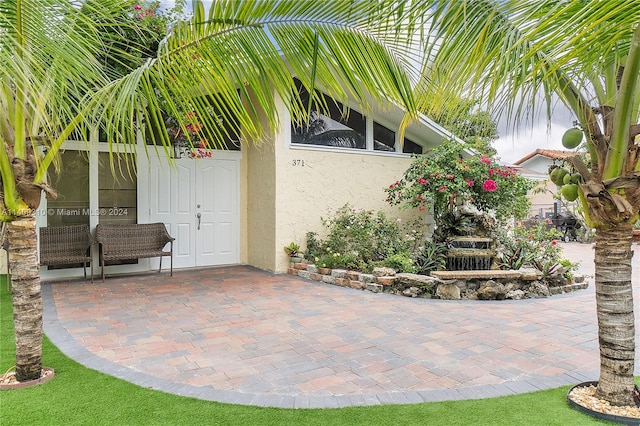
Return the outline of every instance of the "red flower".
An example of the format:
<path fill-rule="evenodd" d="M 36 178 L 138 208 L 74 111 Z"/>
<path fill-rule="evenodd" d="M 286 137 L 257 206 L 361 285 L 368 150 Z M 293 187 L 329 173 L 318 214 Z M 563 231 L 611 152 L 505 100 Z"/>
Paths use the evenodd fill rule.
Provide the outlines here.
<path fill-rule="evenodd" d="M 482 155 L 480 158 L 480 161 L 485 164 L 490 165 L 492 162 L 491 158 L 487 157 L 489 156 Z"/>
<path fill-rule="evenodd" d="M 483 190 L 489 192 L 494 192 L 498 189 L 496 184 L 494 180 L 488 179 L 483 184 Z"/>
<path fill-rule="evenodd" d="M 442 192 L 446 191 L 447 187 L 444 185 L 440 187 L 439 190 L 441 192 Z"/>
<path fill-rule="evenodd" d="M 454 176 L 451 174 L 449 174 L 445 177 L 449 180 L 454 180 Z"/>
<path fill-rule="evenodd" d="M 474 181 L 472 180 L 466 180 L 467 184 L 471 187 L 475 186 L 474 185 Z"/>
<path fill-rule="evenodd" d="M 427 180 L 426 180 L 422 178 L 418 178 L 418 180 L 417 180 L 420 185 L 425 185 L 427 184 Z"/>
<path fill-rule="evenodd" d="M 556 240 L 552 240 L 551 244 L 553 245 L 557 245 L 557 241 Z"/>

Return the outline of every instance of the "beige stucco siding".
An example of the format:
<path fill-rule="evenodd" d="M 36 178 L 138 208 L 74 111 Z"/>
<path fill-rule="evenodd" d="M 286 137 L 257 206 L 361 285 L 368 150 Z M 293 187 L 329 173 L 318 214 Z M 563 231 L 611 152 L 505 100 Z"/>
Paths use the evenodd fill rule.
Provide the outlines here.
<path fill-rule="evenodd" d="M 330 216 L 346 203 L 356 209 L 383 211 L 392 219 L 400 218 L 404 221 L 425 217 L 416 209 L 402 210 L 387 203 L 384 189 L 400 178 L 412 161 L 410 156 L 401 154 L 339 149 L 330 147 L 292 146 L 288 114 L 281 100 L 277 99 L 282 126 L 273 136 L 258 146 L 243 146 L 243 160 L 241 176 L 242 200 L 246 200 L 246 221 L 241 219 L 244 250 L 242 261 L 256 267 L 277 272 L 286 272 L 290 262 L 282 247 L 293 241 L 306 248 L 306 233 L 310 231 L 317 232 L 321 238 L 326 235 L 326 229 L 322 224 L 322 219 Z"/>
<path fill-rule="evenodd" d="M 315 231 L 321 236 L 326 235 L 326 229 L 322 224 L 321 218 L 327 218 L 347 203 L 356 209 L 384 211 L 392 218 L 402 217 L 405 221 L 410 217 L 418 217 L 418 211 L 402 211 L 386 203 L 384 188 L 400 178 L 411 162 L 411 158 L 367 153 L 339 152 L 335 150 L 314 150 L 296 147 L 292 148 L 282 143 L 276 150 L 277 177 L 276 232 L 276 271 L 285 271 L 289 262 L 283 247 L 293 240 L 305 247 L 307 231 Z"/>

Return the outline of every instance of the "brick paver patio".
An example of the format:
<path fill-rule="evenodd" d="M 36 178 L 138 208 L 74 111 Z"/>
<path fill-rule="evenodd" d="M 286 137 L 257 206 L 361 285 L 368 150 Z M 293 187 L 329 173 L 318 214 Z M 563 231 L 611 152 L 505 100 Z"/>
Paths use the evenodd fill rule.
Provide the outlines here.
<path fill-rule="evenodd" d="M 46 334 L 69 356 L 90 367 L 139 384 L 169 392 L 224 402 L 282 407 L 332 407 L 490 397 L 536 390 L 596 379 L 599 366 L 593 278 L 587 290 L 542 299 L 514 301 L 450 301 L 418 299 L 355 290 L 284 275 L 274 275 L 245 265 L 175 272 L 173 279 L 166 273 L 109 278 L 104 282 L 73 281 L 43 284 Z M 583 272 L 593 274 L 591 245 L 563 243 L 567 258 L 583 260 Z M 639 248 L 635 245 L 634 280 L 636 311 L 640 312 Z"/>

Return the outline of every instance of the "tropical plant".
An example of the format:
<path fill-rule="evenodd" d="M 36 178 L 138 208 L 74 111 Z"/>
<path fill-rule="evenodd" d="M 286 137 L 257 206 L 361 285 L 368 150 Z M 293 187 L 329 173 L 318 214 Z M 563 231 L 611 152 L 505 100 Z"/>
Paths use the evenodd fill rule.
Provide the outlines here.
<path fill-rule="evenodd" d="M 601 366 L 596 396 L 615 405 L 632 405 L 634 388 L 635 332 L 631 278 L 631 250 L 632 226 L 637 221 L 640 207 L 640 149 L 638 145 L 640 98 L 640 1 L 531 0 L 525 1 L 476 0 L 449 2 L 424 0 L 420 5 L 425 8 L 425 23 L 432 42 L 426 47 L 422 79 L 417 90 L 425 111 L 448 103 L 449 94 L 464 93 L 471 99 L 480 98 L 490 111 L 501 113 L 515 124 L 536 115 L 541 108 L 550 117 L 558 98 L 575 114 L 589 154 L 589 163 L 583 163 L 577 154 L 570 161 L 581 177 L 578 193 L 588 226 L 595 228 L 595 279 Z"/>
<path fill-rule="evenodd" d="M 429 153 L 417 156 L 398 182 L 393 183 L 386 189 L 388 202 L 393 205 L 401 205 L 405 207 L 416 207 L 421 210 L 434 209 L 436 225 L 441 226 L 446 214 L 465 204 L 472 205 L 485 212 L 494 211 L 498 220 L 515 217 L 521 218 L 528 214 L 530 202 L 527 197 L 527 191 L 533 187 L 533 183 L 520 175 L 513 169 L 499 164 L 493 159 L 485 155 L 468 155 L 465 144 L 451 140 L 433 149 Z"/>
<path fill-rule="evenodd" d="M 344 101 L 352 99 L 366 112 L 372 102 L 393 102 L 415 113 L 407 61 L 402 55 L 413 40 L 403 26 L 412 25 L 402 4 L 391 0 L 346 2 L 342 0 L 310 1 L 298 0 L 214 1 L 206 15 L 202 2 L 194 2 L 192 17 L 173 24 L 168 35 L 149 53 L 149 36 L 140 44 L 127 34 L 145 32 L 155 23 L 155 16 L 138 16 L 153 7 L 120 0 L 5 0 L 0 3 L 0 175 L 1 179 L 0 220 L 6 223 L 17 341 L 16 372 L 19 381 L 39 378 L 42 362 L 42 311 L 34 211 L 39 205 L 42 191 L 53 196 L 55 191 L 46 184 L 47 172 L 55 162 L 65 140 L 72 134 L 86 136 L 89 131 L 103 134 L 110 149 L 115 151 L 114 142 L 125 145 L 128 152 L 137 153 L 136 136 L 142 130 L 157 149 L 170 154 L 172 148 L 163 113 L 175 118 L 185 135 L 193 122 L 180 112 L 191 111 L 202 121 L 203 135 L 212 147 L 222 147 L 229 133 L 239 134 L 244 141 L 257 143 L 280 126 L 274 93 L 285 100 L 294 121 L 303 122 L 309 119 L 309 108 L 296 97 L 293 72 L 311 94 L 317 86 L 333 98 Z"/>
<path fill-rule="evenodd" d="M 432 271 L 444 270 L 446 266 L 448 247 L 446 243 L 430 241 L 426 241 L 424 247 L 416 254 L 416 272 L 420 274 L 428 274 Z"/>
<path fill-rule="evenodd" d="M 388 256 L 383 262 L 383 266 L 394 269 L 396 272 L 411 273 L 415 273 L 417 269 L 416 265 L 411 253 L 405 252 L 401 252 Z"/>
<path fill-rule="evenodd" d="M 532 226 L 527 226 L 519 221 L 513 226 L 498 229 L 496 234 L 498 241 L 498 263 L 501 269 L 512 269 L 517 270 L 525 266 L 534 267 L 544 274 L 561 264 L 562 258 L 561 249 L 557 242 L 563 235 L 545 222 L 538 222 Z"/>
<path fill-rule="evenodd" d="M 284 250 L 289 257 L 294 257 L 298 255 L 300 249 L 300 245 L 294 242 L 290 242 L 288 245 L 284 246 Z"/>

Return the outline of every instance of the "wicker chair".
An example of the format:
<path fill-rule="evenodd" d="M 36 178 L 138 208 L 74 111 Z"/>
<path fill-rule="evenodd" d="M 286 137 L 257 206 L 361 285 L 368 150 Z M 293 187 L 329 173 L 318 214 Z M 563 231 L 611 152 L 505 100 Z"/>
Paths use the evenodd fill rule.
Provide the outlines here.
<path fill-rule="evenodd" d="M 170 275 L 172 276 L 173 262 L 172 250 L 174 238 L 169 235 L 164 224 L 160 222 L 147 224 L 99 224 L 96 229 L 96 239 L 100 246 L 100 264 L 102 271 L 102 281 L 105 279 L 105 261 L 130 260 L 144 258 L 160 257 L 159 273 L 162 269 L 162 260 L 163 256 L 169 256 L 171 261 Z M 168 242 L 170 246 L 169 251 L 163 250 Z"/>
<path fill-rule="evenodd" d="M 93 283 L 93 265 L 91 251 L 94 241 L 89 229 L 89 225 L 65 225 L 61 226 L 40 227 L 39 231 L 40 235 L 40 265 L 45 266 L 55 266 L 79 264 L 83 265 L 85 280 L 87 277 L 87 273 L 86 266 L 88 262 L 91 267 L 91 280 Z"/>

